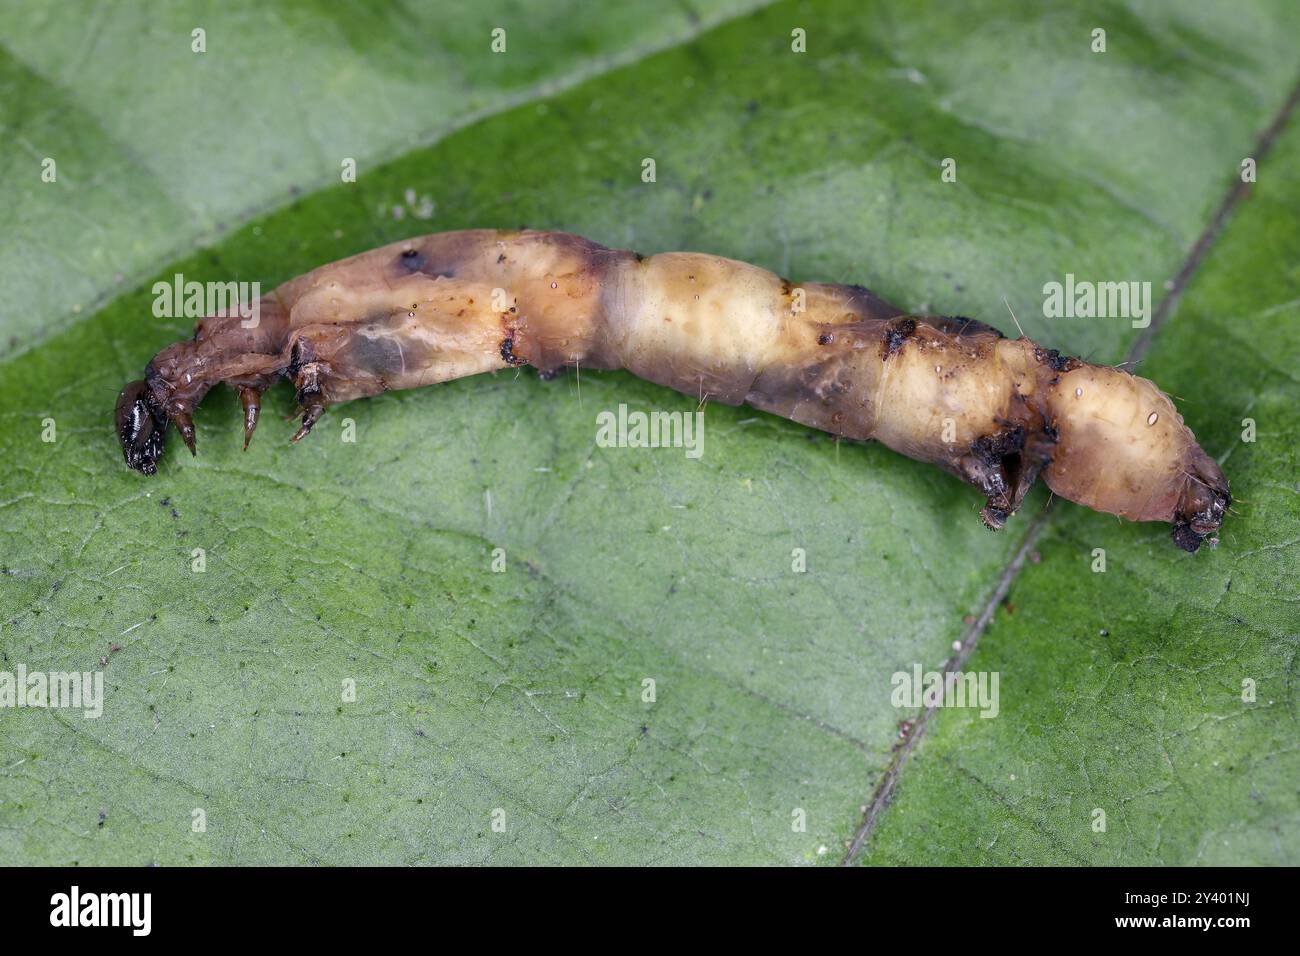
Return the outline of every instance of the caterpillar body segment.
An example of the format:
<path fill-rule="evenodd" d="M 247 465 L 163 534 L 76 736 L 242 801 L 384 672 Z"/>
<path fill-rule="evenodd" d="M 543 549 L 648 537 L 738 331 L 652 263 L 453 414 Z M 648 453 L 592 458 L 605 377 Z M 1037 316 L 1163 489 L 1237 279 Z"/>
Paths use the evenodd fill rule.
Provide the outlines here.
<path fill-rule="evenodd" d="M 472 230 L 413 238 L 332 263 L 289 281 L 262 299 L 254 327 L 238 315 L 206 317 L 193 338 L 162 350 L 119 396 L 116 424 L 128 466 L 153 475 L 171 422 L 194 452 L 193 409 L 213 385 L 223 381 L 241 392 L 246 444 L 257 424 L 261 393 L 282 376 L 293 381 L 303 420 L 293 441 L 305 436 L 328 406 L 392 389 L 411 388 L 529 363 L 547 378 L 561 368 L 622 369 L 703 400 L 748 405 L 849 439 L 875 439 L 909 457 L 937 464 L 980 490 L 987 500 L 980 516 L 991 529 L 1001 527 L 1040 476 L 1058 496 L 1133 520 L 1172 522 L 1176 544 L 1191 552 L 1218 529 L 1230 502 L 1227 482 L 1217 464 L 1201 450 L 1170 399 L 1148 380 L 1065 356 L 970 319 L 905 314 L 859 286 L 808 283 L 798 287 L 759 267 L 715 256 L 676 252 L 644 257 L 559 232 Z"/>

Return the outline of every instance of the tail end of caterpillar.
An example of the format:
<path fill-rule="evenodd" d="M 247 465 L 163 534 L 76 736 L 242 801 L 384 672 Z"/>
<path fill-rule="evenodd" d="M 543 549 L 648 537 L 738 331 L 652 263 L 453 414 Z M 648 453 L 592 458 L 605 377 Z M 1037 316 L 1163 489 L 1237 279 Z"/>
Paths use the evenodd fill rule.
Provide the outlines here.
<path fill-rule="evenodd" d="M 1054 493 L 1088 507 L 1136 521 L 1159 521 L 1172 523 L 1172 539 L 1183 551 L 1196 552 L 1207 538 L 1211 540 L 1221 526 L 1232 501 L 1227 481 L 1218 463 L 1203 450 L 1177 410 L 1172 400 L 1150 381 L 1110 367 L 1082 364 L 1064 372 L 1047 387 L 1047 407 L 1059 439 L 1044 477 Z"/>
<path fill-rule="evenodd" d="M 116 430 L 123 449 L 124 459 L 128 466 L 147 475 L 154 475 L 157 470 L 157 462 L 165 450 L 165 438 L 169 421 L 165 410 L 156 400 L 146 381 L 140 380 L 126 385 L 119 395 L 115 410 Z"/>
<path fill-rule="evenodd" d="M 1217 463 L 1198 447 L 1189 468 L 1185 472 L 1185 483 L 1173 517 L 1172 538 L 1178 547 L 1190 553 L 1196 552 L 1204 540 L 1210 538 L 1212 544 L 1232 501 L 1227 481 Z"/>

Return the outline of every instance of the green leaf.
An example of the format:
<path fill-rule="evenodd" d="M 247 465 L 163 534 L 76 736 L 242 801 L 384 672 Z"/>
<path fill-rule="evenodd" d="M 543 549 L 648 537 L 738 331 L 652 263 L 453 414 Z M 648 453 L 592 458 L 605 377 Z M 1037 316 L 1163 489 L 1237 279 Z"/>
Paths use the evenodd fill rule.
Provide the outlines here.
<path fill-rule="evenodd" d="M 909 762 L 896 761 L 901 722 L 918 718 L 889 701 L 894 672 L 942 665 L 1003 576 L 1046 496 L 1036 495 L 1001 536 L 979 526 L 977 495 L 947 476 L 875 446 L 848 446 L 754 410 L 708 407 L 704 454 L 595 447 L 595 414 L 618 406 L 693 411 L 697 402 L 621 374 L 484 376 L 338 407 L 297 447 L 268 415 L 246 454 L 232 395 L 214 393 L 197 414 L 199 457 L 171 452 L 153 480 L 124 468 L 110 425 L 115 392 L 191 323 L 151 317 L 155 278 L 281 281 L 331 259 L 418 233 L 481 226 L 560 228 L 644 252 L 687 248 L 747 259 L 797 279 L 861 282 L 904 307 L 976 316 L 1068 351 L 1118 362 L 1136 335 L 1128 320 L 1045 319 L 1042 284 L 1065 276 L 1150 281 L 1158 292 L 1178 274 L 1262 128 L 1278 113 L 1300 65 L 1290 5 L 1107 4 L 1088 12 L 991 2 L 946 9 L 848 1 L 590 17 L 575 6 L 510 8 L 508 53 L 489 53 L 490 12 L 409 25 L 302 3 L 290 17 L 232 4 L 204 13 L 210 53 L 194 65 L 188 13 L 121 27 L 17 9 L 26 28 L 0 51 L 4 186 L 15 224 L 0 252 L 10 350 L 0 366 L 1 670 L 103 670 L 104 716 L 63 709 L 0 711 L 0 857 L 34 863 L 838 862 L 884 780 L 897 780 L 899 799 L 863 837 L 867 862 L 1029 859 L 1050 862 L 1295 861 L 1294 689 L 1296 487 L 1293 397 L 1295 274 L 1262 253 L 1300 242 L 1277 187 L 1290 144 L 1261 165 L 1259 192 L 1162 330 L 1142 371 L 1186 400 L 1182 412 L 1245 499 L 1214 552 L 1177 553 L 1164 526 L 1129 525 L 1058 502 L 1030 563 L 968 665 L 1003 673 L 1001 716 L 938 712 Z M 342 156 L 365 157 L 357 183 L 333 185 Z M 1259 419 L 1258 443 L 1234 447 L 1245 414 Z M 60 155 L 58 184 L 39 183 L 40 157 Z M 1240 704 L 1240 678 L 1258 675 L 1259 702 Z M 1092 806 L 1111 807 L 1107 835 L 1090 830 Z M 1091 548 L 1108 549 L 1107 574 L 1089 572 Z M 1107 29 L 1107 53 L 1090 51 L 1093 28 Z M 642 158 L 656 159 L 657 183 L 640 181 Z M 808 53 L 790 51 L 794 28 L 807 31 Z M 957 159 L 958 182 L 939 179 L 946 157 Z"/>

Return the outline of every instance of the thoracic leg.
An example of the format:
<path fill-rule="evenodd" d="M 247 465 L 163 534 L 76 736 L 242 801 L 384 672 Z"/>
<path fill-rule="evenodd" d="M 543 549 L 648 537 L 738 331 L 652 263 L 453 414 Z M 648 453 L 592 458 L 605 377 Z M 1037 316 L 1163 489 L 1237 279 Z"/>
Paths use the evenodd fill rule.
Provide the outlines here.
<path fill-rule="evenodd" d="M 357 351 L 357 332 L 345 326 L 330 324 L 304 326 L 294 331 L 286 348 L 288 361 L 285 374 L 293 380 L 295 396 L 301 415 L 301 425 L 290 441 L 296 442 L 305 437 L 330 405 L 380 393 L 388 387 L 383 377 L 364 360 L 368 356 Z"/>

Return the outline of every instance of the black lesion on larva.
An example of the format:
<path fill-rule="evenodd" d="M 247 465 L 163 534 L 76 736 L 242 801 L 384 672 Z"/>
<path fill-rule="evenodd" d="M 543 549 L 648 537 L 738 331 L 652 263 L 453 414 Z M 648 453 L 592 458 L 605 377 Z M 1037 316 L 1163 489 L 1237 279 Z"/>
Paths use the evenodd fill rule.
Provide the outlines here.
<path fill-rule="evenodd" d="M 517 367 L 528 364 L 527 360 L 514 354 L 514 340 L 513 335 L 507 335 L 503 340 L 500 347 L 500 353 L 502 358 L 508 365 Z"/>
<path fill-rule="evenodd" d="M 424 255 L 417 249 L 412 248 L 403 251 L 396 261 L 397 271 L 402 272 L 414 273 L 423 271 L 427 263 Z"/>
<path fill-rule="evenodd" d="M 1023 426 L 1018 425 L 1004 431 L 976 439 L 971 445 L 971 452 L 987 464 L 992 465 L 998 463 L 1007 456 L 1017 454 L 1024 448 L 1026 431 Z"/>
<path fill-rule="evenodd" d="M 914 319 L 908 318 L 891 323 L 886 329 L 882 349 L 882 358 L 887 359 L 901 349 L 906 341 L 915 334 L 917 324 Z"/>
<path fill-rule="evenodd" d="M 1035 360 L 1050 367 L 1057 372 L 1074 370 L 1083 364 L 1081 360 L 1076 357 L 1062 355 L 1058 350 L 1036 347 L 1034 353 Z"/>
<path fill-rule="evenodd" d="M 824 332 L 819 335 L 817 340 L 819 345 L 825 346 L 834 343 L 834 337 L 833 333 L 828 332 Z"/>
<path fill-rule="evenodd" d="M 394 262 L 394 271 L 398 276 L 406 275 L 423 274 L 435 278 L 455 278 L 455 271 L 448 269 L 439 270 L 435 268 L 427 257 L 421 250 L 413 248 L 402 252 Z"/>

